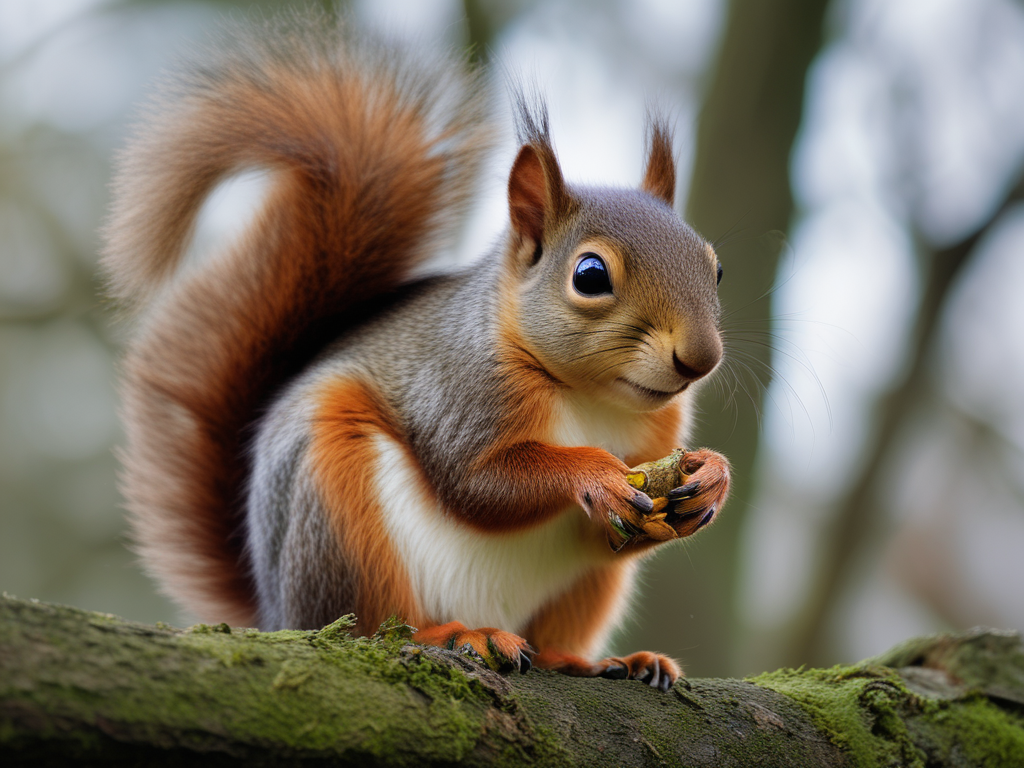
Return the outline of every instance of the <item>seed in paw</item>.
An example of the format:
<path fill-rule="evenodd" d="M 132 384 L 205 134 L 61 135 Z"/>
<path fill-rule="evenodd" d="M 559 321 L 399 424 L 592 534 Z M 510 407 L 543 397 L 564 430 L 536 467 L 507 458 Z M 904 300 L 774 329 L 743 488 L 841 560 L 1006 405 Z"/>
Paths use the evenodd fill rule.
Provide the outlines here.
<path fill-rule="evenodd" d="M 650 519 L 644 522 L 643 530 L 646 535 L 657 541 L 667 541 L 676 538 L 677 534 L 674 528 L 662 519 Z"/>

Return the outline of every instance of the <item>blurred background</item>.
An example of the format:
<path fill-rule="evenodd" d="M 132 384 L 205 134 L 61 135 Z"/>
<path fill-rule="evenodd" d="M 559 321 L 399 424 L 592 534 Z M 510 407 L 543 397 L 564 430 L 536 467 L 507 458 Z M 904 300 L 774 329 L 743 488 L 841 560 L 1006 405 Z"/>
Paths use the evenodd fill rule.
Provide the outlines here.
<path fill-rule="evenodd" d="M 982 624 L 1024 630 L 1024 62 L 1024 3 L 1019 0 L 562 0 L 555 2 L 479 0 L 351 2 L 360 23 L 468 49 L 481 63 L 536 78 L 550 102 L 554 140 L 569 179 L 635 185 L 641 176 L 644 104 L 656 100 L 674 117 L 680 173 L 679 208 L 701 233 L 715 241 L 726 272 L 721 286 L 729 360 L 703 390 L 694 444 L 712 446 L 734 461 L 735 493 L 716 525 L 690 542 L 666 548 L 645 569 L 643 588 L 612 650 L 657 649 L 683 658 L 690 676 L 749 674 L 784 664 L 854 662 L 915 634 Z M 126 548 L 113 451 L 120 439 L 114 378 L 121 334 L 100 291 L 95 264 L 113 157 L 154 77 L 223 18 L 265 13 L 285 3 L 82 0 L 0 0 L 0 590 L 117 614 L 140 621 L 192 622 L 157 593 Z M 515 148 L 510 134 L 485 179 L 484 192 L 455 259 L 469 259 L 495 240 L 506 218 L 502 187 Z M 196 248 L 212 248 L 239 230 L 257 198 L 244 180 L 216 193 L 203 217 Z"/>

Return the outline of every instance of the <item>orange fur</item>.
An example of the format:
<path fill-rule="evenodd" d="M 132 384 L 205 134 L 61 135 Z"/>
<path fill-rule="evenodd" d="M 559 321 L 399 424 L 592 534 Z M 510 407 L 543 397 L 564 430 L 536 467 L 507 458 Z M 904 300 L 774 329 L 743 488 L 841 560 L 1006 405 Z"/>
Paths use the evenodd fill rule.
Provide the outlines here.
<path fill-rule="evenodd" d="M 479 482 L 506 488 L 505 496 L 490 496 L 482 506 L 476 506 L 469 502 L 458 509 L 459 518 L 479 529 L 490 531 L 512 531 L 536 525 L 574 504 L 580 504 L 585 494 L 590 494 L 595 502 L 611 506 L 622 503 L 616 496 L 615 490 L 621 485 L 628 492 L 624 479 L 628 468 L 619 460 L 602 449 L 583 447 L 564 447 L 531 441 L 497 446 L 479 459 L 471 470 Z"/>
<path fill-rule="evenodd" d="M 242 538 L 248 432 L 270 396 L 373 298 L 394 289 L 426 257 L 465 204 L 491 137 L 474 80 L 451 62 L 412 77 L 392 60 L 402 55 L 332 30 L 325 19 L 312 18 L 294 27 L 239 32 L 238 48 L 181 78 L 156 105 L 120 160 L 104 262 L 112 294 L 130 309 L 149 313 L 126 352 L 122 387 L 127 438 L 123 480 L 136 546 L 145 565 L 172 597 L 205 620 L 247 625 L 254 623 L 254 593 Z M 254 167 L 268 169 L 273 185 L 252 227 L 230 251 L 182 275 L 176 274 L 200 207 L 216 184 L 231 174 Z"/>
<path fill-rule="evenodd" d="M 638 678 L 665 689 L 681 676 L 681 669 L 674 660 L 661 654 L 643 651 L 620 657 L 609 657 L 595 661 L 589 658 L 595 651 L 594 642 L 613 621 L 621 610 L 621 598 L 629 586 L 628 569 L 632 567 L 627 561 L 618 560 L 593 571 L 580 580 L 570 589 L 543 607 L 525 632 L 529 642 L 539 650 L 531 662 L 538 668 L 554 670 L 568 675 L 591 677 L 598 676 Z"/>
<path fill-rule="evenodd" d="M 539 435 L 547 434 L 557 390 L 565 386 L 553 378 L 540 361 L 531 353 L 513 328 L 502 323 L 499 334 L 499 358 L 502 362 L 503 374 L 509 393 L 506 407 L 501 417 L 501 433 L 504 444 L 510 445 L 520 441 L 535 439 Z"/>
<path fill-rule="evenodd" d="M 641 189 L 655 197 L 659 198 L 669 206 L 673 206 L 676 183 L 676 171 L 672 148 L 672 134 L 661 122 L 652 122 L 649 138 L 648 158 Z"/>
<path fill-rule="evenodd" d="M 417 643 L 452 649 L 460 649 L 467 646 L 483 658 L 497 657 L 498 664 L 511 664 L 518 667 L 520 663 L 520 658 L 531 651 L 529 644 L 522 638 L 514 634 L 490 627 L 471 630 L 457 620 L 415 632 L 412 639 Z"/>
<path fill-rule="evenodd" d="M 595 652 L 594 639 L 616 618 L 622 593 L 629 585 L 628 573 L 634 566 L 621 558 L 588 572 L 568 590 L 544 606 L 531 622 L 525 633 L 528 640 L 538 649 L 553 650 L 576 655 L 588 655 Z"/>
<path fill-rule="evenodd" d="M 415 626 L 430 624 L 418 607 L 406 570 L 395 552 L 384 526 L 373 482 L 376 470 L 376 455 L 372 446 L 373 437 L 382 433 L 403 444 L 392 418 L 381 402 L 363 384 L 342 379 L 324 387 L 318 397 L 319 408 L 313 422 L 310 452 L 316 479 L 329 516 L 349 564 L 357 570 L 358 595 L 355 609 L 358 633 L 370 634 L 388 617 L 395 615 Z"/>

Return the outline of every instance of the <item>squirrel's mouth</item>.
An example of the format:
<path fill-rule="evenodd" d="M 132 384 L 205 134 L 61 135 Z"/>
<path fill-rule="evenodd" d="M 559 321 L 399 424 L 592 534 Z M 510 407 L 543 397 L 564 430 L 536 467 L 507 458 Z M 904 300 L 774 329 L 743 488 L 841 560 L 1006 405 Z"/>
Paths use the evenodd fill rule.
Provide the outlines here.
<path fill-rule="evenodd" d="M 653 401 L 659 401 L 668 399 L 682 392 L 689 386 L 690 382 L 683 383 L 681 387 L 673 391 L 663 391 L 644 387 L 623 377 L 619 377 L 615 380 L 622 382 L 635 392 L 644 398 Z"/>

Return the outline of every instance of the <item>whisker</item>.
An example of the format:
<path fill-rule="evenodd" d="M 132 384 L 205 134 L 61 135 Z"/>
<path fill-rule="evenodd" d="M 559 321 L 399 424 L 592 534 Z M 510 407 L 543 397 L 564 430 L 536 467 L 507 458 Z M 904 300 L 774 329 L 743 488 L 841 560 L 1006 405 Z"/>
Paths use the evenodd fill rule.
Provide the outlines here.
<path fill-rule="evenodd" d="M 737 375 L 733 378 L 738 387 L 738 391 L 742 392 L 750 402 L 754 411 L 758 428 L 762 427 L 763 419 L 763 411 L 757 399 L 747 385 L 747 377 Z M 731 363 L 742 367 L 759 388 L 763 389 L 767 395 L 767 389 L 760 380 L 755 371 L 746 363 L 742 360 L 734 357 Z"/>
<path fill-rule="evenodd" d="M 628 365 L 640 359 L 635 356 L 623 361 L 616 361 L 596 372 L 592 374 L 595 378 L 600 376 L 612 369 L 621 366 Z"/>
<path fill-rule="evenodd" d="M 644 342 L 644 339 L 640 337 L 622 333 L 615 331 L 606 331 L 601 334 L 606 337 L 609 336 L 613 336 L 615 340 L 620 340 L 636 342 Z M 597 335 L 595 332 L 580 331 L 578 332 L 569 332 L 561 335 L 564 337 L 571 337 Z"/>
<path fill-rule="evenodd" d="M 576 362 L 583 359 L 597 355 L 609 353 L 622 350 L 633 349 L 633 345 L 623 345 L 614 347 L 605 348 L 581 354 L 571 359 L 570 362 Z"/>
<path fill-rule="evenodd" d="M 733 416 L 732 423 L 728 437 L 731 438 L 739 424 L 740 408 L 738 396 L 741 392 L 749 399 L 756 415 L 761 410 L 757 401 L 752 398 L 745 384 L 736 369 L 737 363 L 728 359 L 723 362 L 721 369 L 725 380 L 720 382 L 722 397 L 723 412 L 731 411 Z"/>
<path fill-rule="evenodd" d="M 725 245 L 731 240 L 734 233 L 738 235 L 745 230 L 739 227 L 742 222 L 750 213 L 753 208 L 748 208 L 725 233 L 712 240 L 711 243 L 713 249 L 717 250 L 720 246 Z"/>
<path fill-rule="evenodd" d="M 813 366 L 803 353 L 797 348 L 796 352 L 791 352 L 781 346 L 761 339 L 740 337 L 731 334 L 727 335 L 723 334 L 724 338 L 731 340 L 735 338 L 745 344 L 755 345 L 769 350 L 775 354 L 780 355 L 792 361 L 806 372 L 814 382 L 825 406 L 830 433 L 834 426 L 833 414 L 825 387 Z M 755 362 L 764 367 L 773 379 L 778 380 L 784 384 L 799 403 L 806 417 L 810 420 L 810 414 L 796 390 L 786 377 L 782 376 L 774 365 L 734 344 L 730 346 L 730 353 L 737 355 L 745 355 L 749 361 Z M 768 385 L 762 382 L 767 391 Z M 788 342 L 785 338 L 779 342 Z"/>

